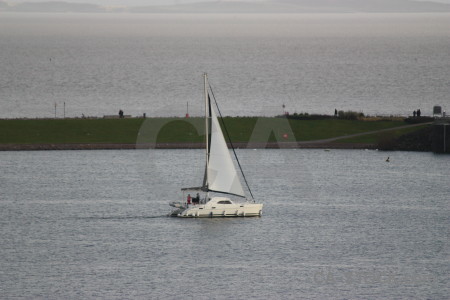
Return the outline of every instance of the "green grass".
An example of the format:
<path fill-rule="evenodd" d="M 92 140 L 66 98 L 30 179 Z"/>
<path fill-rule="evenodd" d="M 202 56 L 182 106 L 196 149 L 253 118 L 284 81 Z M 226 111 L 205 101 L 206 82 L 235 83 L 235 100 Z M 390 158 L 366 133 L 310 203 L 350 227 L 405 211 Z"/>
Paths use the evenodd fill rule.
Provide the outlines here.
<path fill-rule="evenodd" d="M 148 141 L 164 143 L 199 143 L 204 142 L 204 137 L 203 130 L 205 122 L 203 118 L 192 118 L 188 119 L 170 118 L 159 118 L 157 119 L 147 119 L 141 129 L 142 133 L 151 131 L 151 134 L 143 137 L 143 142 Z"/>
<path fill-rule="evenodd" d="M 31 120 L 0 120 L 0 143 L 14 143 L 12 144 L 27 143 L 33 144 L 40 143 L 134 143 L 136 140 L 137 133 L 142 123 L 143 119 L 33 119 Z"/>
<path fill-rule="evenodd" d="M 146 119 L 138 118 L 129 119 L 29 119 L 25 120 L 19 119 L 0 120 L 0 143 L 4 144 L 69 143 L 135 143 L 139 141 L 161 142 L 165 143 L 204 142 L 204 118 L 150 118 Z M 404 121 L 357 121 L 333 119 L 319 120 L 289 120 L 282 118 L 256 117 L 225 117 L 224 121 L 233 142 L 246 142 L 250 140 L 255 142 L 278 141 L 308 141 L 336 137 L 349 134 L 360 133 L 406 125 Z M 343 142 L 373 142 L 379 139 L 378 135 L 343 140 Z M 414 128 L 405 131 L 393 132 L 399 134 L 419 129 Z"/>
<path fill-rule="evenodd" d="M 310 141 L 331 138 L 346 135 L 386 129 L 407 125 L 404 121 L 369 121 L 347 120 L 332 119 L 320 120 L 287 120 L 283 118 L 252 117 L 244 118 L 232 118 L 228 117 L 224 119 L 233 141 L 240 142 L 244 142 L 250 140 L 263 142 L 267 141 L 284 140 L 283 135 L 292 133 L 297 141 Z"/>
<path fill-rule="evenodd" d="M 417 131 L 430 125 L 416 126 L 418 127 L 407 128 L 372 134 L 365 135 L 356 137 L 344 139 L 340 139 L 335 141 L 337 143 L 360 143 L 377 144 L 382 141 L 391 140 L 412 132 Z"/>
<path fill-rule="evenodd" d="M 400 126 L 407 125 L 404 121 L 369 121 L 349 120 L 329 119 L 327 120 L 322 120 L 300 121 L 291 120 L 290 124 L 295 134 L 297 141 L 308 141 L 331 138 L 341 136 L 360 133 L 392 128 Z"/>

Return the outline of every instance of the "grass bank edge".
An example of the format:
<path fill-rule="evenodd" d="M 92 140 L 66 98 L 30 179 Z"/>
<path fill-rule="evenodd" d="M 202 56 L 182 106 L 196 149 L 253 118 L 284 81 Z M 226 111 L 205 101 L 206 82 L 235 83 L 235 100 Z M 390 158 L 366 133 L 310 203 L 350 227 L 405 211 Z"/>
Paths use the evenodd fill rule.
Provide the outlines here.
<path fill-rule="evenodd" d="M 49 143 L 60 144 L 93 143 L 116 143 L 131 144 L 136 143 L 138 136 L 144 127 L 151 128 L 159 123 L 156 134 L 157 142 L 170 143 L 194 143 L 203 142 L 203 132 L 199 129 L 204 123 L 204 119 L 199 117 L 192 118 L 165 118 L 91 119 L 84 119 L 80 118 L 70 119 L 16 119 L 0 120 L 0 144 L 28 144 Z M 397 127 L 405 125 L 405 121 L 399 120 L 379 120 L 375 121 L 334 119 L 312 120 L 296 120 L 273 117 L 225 117 L 224 121 L 233 142 L 266 141 L 272 142 L 282 140 L 290 129 L 296 141 L 310 141 L 337 137 L 350 134 L 361 133 Z M 255 134 L 255 125 L 264 127 L 261 134 Z"/>

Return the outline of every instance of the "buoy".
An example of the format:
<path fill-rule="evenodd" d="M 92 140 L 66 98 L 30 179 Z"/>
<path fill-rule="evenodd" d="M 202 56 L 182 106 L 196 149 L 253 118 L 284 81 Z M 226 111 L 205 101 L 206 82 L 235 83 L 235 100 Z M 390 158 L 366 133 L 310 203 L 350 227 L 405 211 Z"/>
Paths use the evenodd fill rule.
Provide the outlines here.
<path fill-rule="evenodd" d="M 386 162 L 390 162 L 390 158 L 389 156 L 386 160 Z"/>

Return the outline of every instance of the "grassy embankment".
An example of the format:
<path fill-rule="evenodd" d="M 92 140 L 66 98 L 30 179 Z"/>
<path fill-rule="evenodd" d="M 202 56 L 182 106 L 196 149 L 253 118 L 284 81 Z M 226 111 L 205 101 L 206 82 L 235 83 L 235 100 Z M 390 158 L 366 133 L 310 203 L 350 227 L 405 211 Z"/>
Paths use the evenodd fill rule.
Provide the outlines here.
<path fill-rule="evenodd" d="M 181 118 L 132 118 L 128 119 L 20 119 L 0 120 L 0 144 L 88 144 L 92 143 L 135 144 L 138 138 L 138 134 L 142 128 L 146 128 L 147 134 L 154 127 L 157 132 L 151 133 L 158 136 L 156 142 L 163 143 L 196 143 L 203 142 L 203 136 L 197 132 L 195 126 L 200 129 L 204 123 L 202 118 L 185 119 Z M 295 140 L 290 135 L 294 135 L 296 141 L 311 141 L 398 127 L 408 124 L 401 120 L 380 120 L 374 121 L 333 119 L 315 120 L 288 120 L 288 124 L 284 118 L 249 117 L 226 117 L 225 122 L 233 142 L 246 142 L 250 140 L 256 142 Z M 414 128 L 394 130 L 377 134 L 371 134 L 348 139 L 336 140 L 340 143 L 371 143 L 375 144 L 383 140 L 394 138 L 424 127 L 420 126 Z M 282 136 L 288 133 L 290 134 L 288 139 Z M 255 126 L 260 129 L 254 131 Z"/>
<path fill-rule="evenodd" d="M 424 128 L 430 126 L 425 124 L 416 127 L 408 128 L 395 129 L 385 132 L 376 133 L 363 135 L 361 136 L 350 138 L 344 138 L 334 141 L 337 143 L 363 143 L 374 144 L 385 143 L 396 139 L 404 135 L 411 133 L 416 132 Z M 406 125 L 408 124 L 403 124 Z"/>

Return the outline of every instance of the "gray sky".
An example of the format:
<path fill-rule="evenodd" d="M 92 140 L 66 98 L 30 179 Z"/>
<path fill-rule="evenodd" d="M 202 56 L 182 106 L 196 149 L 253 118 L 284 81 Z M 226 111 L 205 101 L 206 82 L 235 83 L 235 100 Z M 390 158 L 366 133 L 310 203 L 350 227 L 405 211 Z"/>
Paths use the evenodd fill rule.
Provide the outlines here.
<path fill-rule="evenodd" d="M 55 1 L 60 1 L 78 3 L 88 3 L 100 5 L 105 6 L 117 5 L 124 6 L 136 6 L 159 5 L 164 5 L 180 3 L 179 4 L 185 3 L 204 2 L 215 2 L 219 0 L 52 0 Z M 9 3 L 32 2 L 39 2 L 52 1 L 50 0 L 2 0 Z M 450 0 L 420 0 L 422 1 L 426 1 L 446 3 L 450 4 Z M 240 1 L 253 2 L 263 1 L 265 0 L 241 0 Z M 240 0 L 222 0 L 220 1 L 238 1 Z M 359 1 L 365 1 L 361 0 Z"/>

